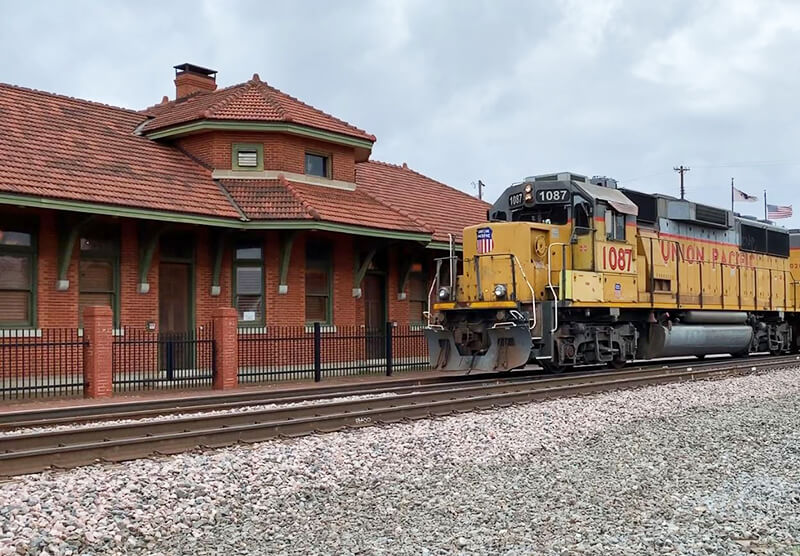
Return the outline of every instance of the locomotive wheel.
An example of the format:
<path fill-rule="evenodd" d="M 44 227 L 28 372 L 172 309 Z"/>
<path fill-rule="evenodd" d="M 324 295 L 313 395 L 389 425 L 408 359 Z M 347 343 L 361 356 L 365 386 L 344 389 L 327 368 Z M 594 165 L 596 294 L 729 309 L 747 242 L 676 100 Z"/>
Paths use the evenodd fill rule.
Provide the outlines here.
<path fill-rule="evenodd" d="M 550 361 L 539 360 L 540 366 L 547 372 L 551 374 L 559 374 L 563 373 L 567 368 L 563 365 L 556 364 Z"/>
<path fill-rule="evenodd" d="M 627 360 L 616 357 L 615 356 L 612 360 L 607 362 L 607 366 L 612 369 L 619 370 L 625 367 Z"/>

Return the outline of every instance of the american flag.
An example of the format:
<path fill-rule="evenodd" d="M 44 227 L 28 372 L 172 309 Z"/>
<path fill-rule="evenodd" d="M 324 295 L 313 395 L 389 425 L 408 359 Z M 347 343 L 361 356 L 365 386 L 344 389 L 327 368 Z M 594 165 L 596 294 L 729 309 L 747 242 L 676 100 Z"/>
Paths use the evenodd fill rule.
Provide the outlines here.
<path fill-rule="evenodd" d="M 791 205 L 785 206 L 776 205 L 768 204 L 767 207 L 768 219 L 777 219 L 788 218 L 793 215 L 792 207 Z"/>
<path fill-rule="evenodd" d="M 477 254 L 483 254 L 491 252 L 493 248 L 492 228 L 481 228 L 477 230 Z"/>

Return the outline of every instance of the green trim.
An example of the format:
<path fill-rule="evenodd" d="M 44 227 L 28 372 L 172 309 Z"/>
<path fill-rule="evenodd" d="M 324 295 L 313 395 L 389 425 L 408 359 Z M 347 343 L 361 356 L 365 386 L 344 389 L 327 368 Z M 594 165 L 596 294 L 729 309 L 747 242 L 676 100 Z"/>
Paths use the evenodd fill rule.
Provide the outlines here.
<path fill-rule="evenodd" d="M 332 153 L 325 153 L 325 152 L 312 149 L 306 149 L 304 156 L 304 175 L 312 177 L 321 178 L 331 180 L 333 175 L 332 168 L 332 160 L 333 158 Z M 310 174 L 306 171 L 307 163 L 307 156 L 314 156 L 324 159 L 325 175 Z"/>
<path fill-rule="evenodd" d="M 360 288 L 361 284 L 374 257 L 377 251 L 377 248 L 373 247 L 367 253 L 359 265 L 358 258 L 356 258 L 356 266 L 354 276 L 354 288 Z"/>
<path fill-rule="evenodd" d="M 266 267 L 265 263 L 266 245 L 263 237 L 252 239 L 237 239 L 232 246 L 232 262 L 231 266 L 232 276 L 231 301 L 232 305 L 237 311 L 237 323 L 238 328 L 257 328 L 266 326 Z M 236 303 L 238 284 L 237 269 L 241 267 L 261 268 L 261 285 L 260 289 L 261 303 L 261 315 L 259 319 L 252 321 L 245 321 L 238 317 L 238 307 Z M 260 248 L 261 252 L 261 259 L 236 259 L 237 249 L 250 247 Z"/>
<path fill-rule="evenodd" d="M 279 286 L 288 286 L 288 273 L 293 245 L 295 239 L 298 232 L 296 231 L 291 231 L 282 235 L 280 242 L 280 249 Z"/>
<path fill-rule="evenodd" d="M 367 139 L 361 139 L 338 133 L 323 130 L 293 123 L 281 122 L 253 122 L 214 120 L 200 120 L 144 134 L 151 139 L 159 139 L 212 130 L 248 131 L 253 132 L 281 132 L 349 146 L 365 148 L 371 150 L 374 142 Z"/>
<path fill-rule="evenodd" d="M 428 249 L 432 249 L 449 251 L 450 248 L 449 243 L 445 242 L 431 241 L 425 247 Z M 454 249 L 456 252 L 463 251 L 463 246 L 459 243 L 454 243 Z"/>
<path fill-rule="evenodd" d="M 232 170 L 247 172 L 258 171 L 264 171 L 264 145 L 260 143 L 232 143 L 231 147 L 232 151 L 231 166 Z M 242 150 L 255 150 L 257 154 L 257 165 L 254 167 L 241 167 L 238 163 L 238 153 Z"/>
<path fill-rule="evenodd" d="M 139 245 L 138 284 L 146 284 L 148 275 L 151 267 L 154 253 L 157 246 L 158 246 L 160 237 L 170 226 L 162 225 L 161 226 L 151 227 L 140 226 L 139 231 Z"/>
<path fill-rule="evenodd" d="M 2 290 L 5 291 L 23 291 L 30 292 L 28 309 L 29 319 L 27 323 L 0 320 L 0 329 L 36 329 L 38 314 L 38 270 L 39 248 L 38 242 L 40 223 L 38 217 L 34 223 L 18 221 L 17 217 L 12 217 L 10 222 L 4 220 L 4 229 L 23 232 L 31 234 L 31 246 L 0 245 L 0 254 L 25 256 L 29 262 L 30 276 L 30 289 L 18 290 Z"/>
<path fill-rule="evenodd" d="M 422 233 L 373 229 L 365 227 L 323 221 L 303 220 L 270 220 L 268 221 L 251 221 L 244 224 L 243 229 L 267 229 L 290 230 L 310 230 L 325 231 L 348 234 L 408 241 L 429 242 L 430 234 Z"/>
<path fill-rule="evenodd" d="M 57 271 L 57 280 L 62 281 L 67 279 L 68 270 L 74 250 L 75 243 L 84 225 L 94 218 L 94 214 L 89 216 L 67 224 L 63 219 L 59 226 L 58 254 Z"/>
<path fill-rule="evenodd" d="M 244 230 L 313 230 L 401 240 L 428 243 L 431 237 L 430 233 L 425 233 L 385 230 L 331 222 L 311 220 L 266 220 L 248 221 L 171 212 L 115 206 L 76 201 L 59 200 L 0 193 L 0 204 L 4 204 L 56 210 L 61 210 L 160 221 L 174 223 L 184 223 L 208 226 L 214 226 Z M 447 248 L 445 243 L 438 243 L 433 248 Z M 442 244 L 446 247 L 437 247 Z"/>
<path fill-rule="evenodd" d="M 101 215 L 136 218 L 165 221 L 170 222 L 229 227 L 241 227 L 242 221 L 229 218 L 207 216 L 128 207 L 78 201 L 64 200 L 0 193 L 0 204 L 4 204 L 56 210 L 63 210 Z"/>
<path fill-rule="evenodd" d="M 212 241 L 213 248 L 212 255 L 213 264 L 212 275 L 212 287 L 220 287 L 220 282 L 222 265 L 228 232 L 226 231 L 218 231 L 216 234 L 216 241 Z"/>
<path fill-rule="evenodd" d="M 334 321 L 334 301 L 333 278 L 335 271 L 335 265 L 333 260 L 331 243 L 324 240 L 307 240 L 305 244 L 305 269 L 312 268 L 321 268 L 325 271 L 327 278 L 327 289 L 328 291 L 326 305 L 327 318 L 324 322 L 320 321 L 311 321 L 305 320 L 307 325 L 315 322 L 319 322 L 323 325 L 333 325 Z M 319 258 L 309 261 L 309 246 L 316 250 L 325 252 L 325 259 L 323 263 L 319 265 Z M 307 300 L 309 295 L 304 283 L 304 299 Z M 310 297 L 320 297 L 315 294 Z"/>
<path fill-rule="evenodd" d="M 411 273 L 411 269 L 413 265 L 413 261 L 411 257 L 406 256 L 401 263 L 399 269 L 398 293 L 403 293 L 405 290 Z"/>

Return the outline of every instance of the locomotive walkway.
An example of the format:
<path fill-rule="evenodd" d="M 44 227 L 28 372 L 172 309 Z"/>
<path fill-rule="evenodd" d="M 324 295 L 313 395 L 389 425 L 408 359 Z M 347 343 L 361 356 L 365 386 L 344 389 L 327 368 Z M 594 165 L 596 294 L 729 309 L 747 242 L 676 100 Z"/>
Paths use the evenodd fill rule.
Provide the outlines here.
<path fill-rule="evenodd" d="M 181 412 L 229 409 L 261 403 L 292 403 L 313 401 L 319 403 L 197 415 L 183 415 L 160 420 L 136 421 L 77 428 L 10 434 L 0 437 L 0 475 L 9 476 L 40 471 L 50 467 L 69 468 L 101 461 L 123 461 L 158 454 L 173 454 L 200 447 L 212 448 L 336 430 L 446 415 L 451 413 L 504 407 L 512 404 L 657 384 L 698 380 L 773 370 L 797 363 L 797 356 L 735 360 L 724 359 L 703 363 L 696 362 L 644 367 L 610 373 L 599 372 L 540 377 L 513 376 L 505 378 L 466 380 L 460 376 L 423 383 L 382 385 L 352 390 L 329 388 L 327 392 L 301 396 L 230 400 L 216 404 L 197 404 L 179 409 Z M 83 415 L 83 422 L 179 412 L 176 408 L 153 407 L 123 413 Z M 53 413 L 50 418 L 6 420 L 2 427 L 45 426 L 63 424 L 65 419 L 75 420 L 78 415 L 66 416 Z M 329 400 L 333 397 L 357 395 L 359 399 Z"/>

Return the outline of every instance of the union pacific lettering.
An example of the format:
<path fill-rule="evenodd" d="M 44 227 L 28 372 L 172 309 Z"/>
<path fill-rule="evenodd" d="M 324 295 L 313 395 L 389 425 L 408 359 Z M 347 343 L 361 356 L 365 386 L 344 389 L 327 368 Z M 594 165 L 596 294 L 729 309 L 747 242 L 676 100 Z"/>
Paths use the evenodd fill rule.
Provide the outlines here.
<path fill-rule="evenodd" d="M 667 241 L 659 240 L 661 255 L 664 263 L 674 262 L 676 259 L 682 262 L 703 262 L 707 261 L 716 263 L 740 266 L 756 266 L 757 260 L 757 254 L 740 252 L 736 249 L 727 249 L 723 247 L 712 247 L 708 246 L 691 244 L 687 245 Z"/>

